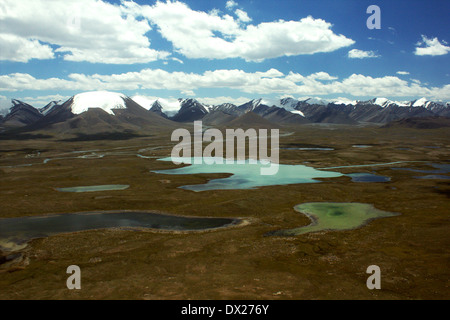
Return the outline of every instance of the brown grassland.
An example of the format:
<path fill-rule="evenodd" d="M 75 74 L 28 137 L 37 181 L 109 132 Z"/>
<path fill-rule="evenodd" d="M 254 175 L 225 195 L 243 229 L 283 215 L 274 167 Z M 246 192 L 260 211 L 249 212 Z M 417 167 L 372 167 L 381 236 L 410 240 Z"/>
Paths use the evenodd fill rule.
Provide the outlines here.
<path fill-rule="evenodd" d="M 5 218 L 100 210 L 151 210 L 179 215 L 209 217 L 240 217 L 250 222 L 246 225 L 200 232 L 178 232 L 99 230 L 57 235 L 31 241 L 14 260 L 0 265 L 0 299 L 349 299 L 449 299 L 450 189 L 449 180 L 413 178 L 421 173 L 390 169 L 395 165 L 387 166 L 337 169 L 342 173 L 371 172 L 391 177 L 391 181 L 382 183 L 355 183 L 348 177 L 325 179 L 320 183 L 264 187 L 253 190 L 225 190 L 194 192 L 177 188 L 182 185 L 205 183 L 208 179 L 227 176 L 223 174 L 168 175 L 150 173 L 154 170 L 176 167 L 170 162 L 157 161 L 157 157 L 169 156 L 174 143 L 170 142 L 170 132 L 163 130 L 121 140 L 61 141 L 64 137 L 13 140 L 9 139 L 0 140 L 0 218 Z M 419 129 L 306 125 L 282 130 L 293 134 L 280 137 L 280 146 L 290 147 L 310 145 L 330 147 L 335 151 L 280 150 L 280 162 L 287 164 L 307 164 L 316 168 L 401 161 L 423 161 L 448 164 L 450 159 L 450 140 L 447 129 Z M 397 216 L 375 220 L 356 230 L 312 233 L 293 237 L 277 237 L 265 236 L 270 231 L 297 227 L 311 223 L 308 218 L 294 211 L 293 207 L 301 202 L 367 202 L 382 210 L 401 213 Z M 61 193 L 54 188 L 103 184 L 130 184 L 128 190 L 88 193 Z M 66 286 L 66 267 L 74 264 L 81 268 L 82 290 L 68 290 Z M 374 264 L 381 268 L 381 290 L 368 290 L 366 267 Z M 83 149 L 106 155 L 101 158 L 72 158 L 86 153 L 72 153 Z M 432 169 L 424 163 L 406 163 L 395 166 Z M 372 148 L 353 148 L 354 144 L 372 145 Z M 153 158 L 138 158 L 135 153 L 144 148 L 140 153 Z M 34 166 L 6 167 L 34 163 Z M 54 158 L 46 164 L 42 163 L 45 158 Z"/>

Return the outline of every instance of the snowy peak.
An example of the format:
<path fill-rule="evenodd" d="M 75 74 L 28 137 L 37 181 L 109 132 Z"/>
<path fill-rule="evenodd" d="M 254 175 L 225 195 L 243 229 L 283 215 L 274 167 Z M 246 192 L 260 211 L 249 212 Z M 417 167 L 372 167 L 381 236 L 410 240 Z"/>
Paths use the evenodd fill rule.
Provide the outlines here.
<path fill-rule="evenodd" d="M 259 104 L 262 104 L 271 107 L 273 106 L 281 108 L 283 107 L 283 103 L 282 105 L 281 100 L 273 99 L 264 98 L 262 99 L 257 99 L 259 100 Z"/>
<path fill-rule="evenodd" d="M 167 117 L 173 116 L 179 111 L 181 107 L 181 103 L 182 99 L 172 99 L 156 98 L 141 96 L 133 96 L 131 99 L 147 110 L 154 111 L 158 113 L 163 114 Z"/>
<path fill-rule="evenodd" d="M 426 108 L 431 102 L 432 101 L 428 101 L 424 96 L 423 98 L 421 98 L 413 102 L 412 101 L 412 106 L 415 107 L 424 107 Z"/>
<path fill-rule="evenodd" d="M 12 106 L 9 111 L 9 112 L 5 117 L 5 119 L 11 116 L 13 116 L 19 113 L 23 113 L 25 112 L 30 114 L 34 114 L 37 117 L 41 116 L 39 110 L 32 106 L 26 103 L 16 99 L 12 99 L 11 102 L 12 102 Z"/>
<path fill-rule="evenodd" d="M 17 105 L 21 105 L 22 104 L 27 105 L 27 104 L 17 99 L 12 99 L 11 102 L 13 107 Z"/>
<path fill-rule="evenodd" d="M 62 101 L 60 100 L 58 101 L 53 101 L 49 103 L 45 106 L 39 109 L 40 113 L 44 115 L 44 116 L 50 112 L 55 105 L 60 105 L 58 104 Z"/>
<path fill-rule="evenodd" d="M 222 104 L 217 106 L 219 108 L 224 109 L 232 109 L 236 108 L 236 105 L 235 105 L 231 103 L 224 103 Z M 212 109 L 216 106 L 211 106 L 210 108 Z"/>
<path fill-rule="evenodd" d="M 252 108 L 251 108 L 252 110 L 259 106 L 261 103 L 262 105 L 263 100 L 264 99 L 261 98 L 257 99 L 251 100 L 251 104 Z M 266 103 L 268 103 L 267 101 Z"/>
<path fill-rule="evenodd" d="M 206 106 L 199 102 L 195 99 L 186 99 L 184 100 L 180 99 L 179 101 L 181 106 L 178 112 L 171 119 L 175 121 L 182 122 L 189 122 L 199 120 L 205 116 L 208 112 Z"/>
<path fill-rule="evenodd" d="M 146 109 L 152 111 L 165 114 L 168 117 L 175 117 L 179 112 L 184 112 L 188 109 L 192 112 L 199 112 L 204 114 L 208 113 L 208 108 L 203 104 L 192 98 L 186 99 L 180 99 L 149 98 L 141 96 L 133 96 L 132 99 L 137 103 Z"/>
<path fill-rule="evenodd" d="M 237 106 L 231 103 L 222 103 L 224 104 L 216 105 L 211 105 L 207 107 L 209 113 L 216 111 L 220 111 L 225 113 L 228 114 L 233 114 L 236 112 Z"/>
<path fill-rule="evenodd" d="M 375 98 L 369 101 L 371 102 L 375 105 L 378 105 L 384 108 L 392 106 L 406 107 L 410 106 L 410 104 L 409 102 L 405 102 L 393 101 L 386 98 Z"/>
<path fill-rule="evenodd" d="M 160 115 L 161 116 L 165 118 L 168 118 L 168 116 L 164 113 L 162 105 L 160 104 L 158 100 L 156 100 L 151 106 L 149 110 L 150 111 Z"/>
<path fill-rule="evenodd" d="M 293 109 L 297 105 L 299 101 L 293 98 L 289 97 L 288 97 L 280 100 L 280 105 L 286 108 L 291 108 Z"/>
<path fill-rule="evenodd" d="M 438 112 L 449 108 L 450 106 L 450 105 L 447 101 L 447 103 L 440 101 L 430 101 L 425 98 L 422 98 L 415 101 L 411 101 L 410 103 L 412 107 L 422 107 L 426 109 L 434 112 Z"/>
<path fill-rule="evenodd" d="M 39 110 L 28 104 L 16 99 L 11 99 L 12 105 L 10 109 L 8 114 L 6 114 L 2 120 L 2 125 L 9 127 L 21 127 L 33 123 L 43 117 Z"/>
<path fill-rule="evenodd" d="M 195 99 L 186 99 L 181 101 L 181 107 L 179 112 L 187 112 L 207 114 L 208 112 L 208 108 L 207 110 L 206 106 L 199 102 Z"/>
<path fill-rule="evenodd" d="M 351 100 L 347 98 L 338 98 L 330 100 L 330 103 L 337 105 L 351 105 L 355 106 L 358 102 L 357 100 Z"/>
<path fill-rule="evenodd" d="M 118 109 L 126 109 L 126 104 L 125 99 L 128 98 L 124 95 L 119 93 L 103 91 L 95 91 L 93 92 L 87 92 L 75 95 L 73 98 L 73 101 L 70 107 L 73 114 L 80 114 L 87 111 L 91 108 L 98 108 L 103 110 L 109 114 L 114 115 L 113 110 Z"/>
<path fill-rule="evenodd" d="M 177 113 L 178 113 L 181 108 L 181 101 L 178 99 L 168 100 L 170 99 L 159 99 L 155 101 L 162 109 L 160 110 L 167 115 L 169 117 L 173 116 Z"/>
<path fill-rule="evenodd" d="M 384 108 L 389 107 L 405 107 L 424 108 L 430 110 L 446 108 L 447 107 L 445 103 L 436 101 L 430 101 L 424 97 L 417 100 L 409 101 L 394 101 L 384 98 L 376 98 L 368 101 L 374 105 L 378 105 Z"/>
<path fill-rule="evenodd" d="M 157 100 L 150 106 L 152 107 L 148 110 L 152 111 L 163 112 L 163 108 L 159 101 Z"/>
<path fill-rule="evenodd" d="M 263 103 L 263 99 L 262 98 L 251 100 L 250 101 L 245 103 L 238 107 L 240 109 L 245 112 L 249 112 L 252 111 L 256 108 L 262 104 L 265 104 L 268 102 L 264 103 Z"/>
<path fill-rule="evenodd" d="M 385 98 L 376 98 L 373 100 L 373 104 L 378 105 L 382 107 L 384 107 L 388 106 L 391 102 L 389 99 Z"/>
<path fill-rule="evenodd" d="M 296 109 L 296 108 L 299 103 L 299 101 L 289 97 L 277 101 L 273 100 L 270 104 L 265 105 L 269 105 L 284 109 L 289 112 L 295 114 L 299 115 L 303 117 L 304 117 L 304 115 L 302 111 Z"/>
<path fill-rule="evenodd" d="M 16 99 L 13 99 L 11 100 L 12 106 L 10 109 L 11 112 L 19 108 L 28 108 L 35 109 L 34 107 L 26 103 Z"/>
<path fill-rule="evenodd" d="M 327 105 L 329 102 L 323 99 L 319 98 L 310 98 L 304 101 L 304 102 L 310 105 Z"/>
<path fill-rule="evenodd" d="M 151 109 L 153 104 L 156 100 L 152 99 L 142 96 L 134 96 L 130 98 L 144 108 L 148 110 L 150 110 Z"/>
<path fill-rule="evenodd" d="M 248 102 L 236 108 L 245 113 L 253 111 L 261 106 L 272 107 L 280 108 L 297 115 L 304 116 L 302 112 L 295 109 L 299 101 L 292 98 L 275 99 L 263 98 L 258 98 L 260 99 L 255 99 Z"/>

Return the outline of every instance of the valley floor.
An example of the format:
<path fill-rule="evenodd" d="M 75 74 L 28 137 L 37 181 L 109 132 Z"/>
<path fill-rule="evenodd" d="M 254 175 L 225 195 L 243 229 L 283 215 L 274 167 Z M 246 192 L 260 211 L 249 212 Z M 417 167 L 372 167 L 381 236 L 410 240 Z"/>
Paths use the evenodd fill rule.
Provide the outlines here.
<path fill-rule="evenodd" d="M 169 156 L 173 145 L 170 141 L 170 132 L 162 132 L 149 136 L 130 137 L 126 140 L 59 141 L 57 137 L 19 140 L 0 140 L 0 218 L 105 210 L 149 210 L 187 216 L 245 218 L 249 224 L 211 231 L 195 232 L 176 232 L 101 230 L 64 234 L 33 240 L 13 260 L 0 265 L 0 299 L 334 299 L 449 299 L 450 191 L 449 180 L 413 178 L 425 174 L 404 170 L 391 170 L 395 167 L 431 170 L 427 163 L 450 163 L 450 140 L 447 129 L 424 130 L 395 128 L 383 129 L 374 127 L 318 126 L 305 125 L 283 131 L 293 133 L 280 137 L 280 162 L 287 164 L 304 164 L 318 168 L 411 161 L 425 162 L 382 166 L 338 169 L 341 173 L 366 172 L 391 177 L 389 182 L 363 183 L 352 182 L 350 177 L 323 179 L 321 183 L 263 187 L 251 190 L 222 190 L 195 192 L 178 188 L 179 186 L 205 183 L 208 179 L 227 176 L 223 174 L 165 175 L 150 172 L 175 167 L 171 162 L 161 162 L 156 159 Z M 289 237 L 265 236 L 270 231 L 294 228 L 311 223 L 308 218 L 294 210 L 295 205 L 308 202 L 355 202 L 372 204 L 378 209 L 401 214 L 393 217 L 377 219 L 358 229 L 346 231 L 328 231 Z M 111 184 L 131 185 L 125 190 L 73 193 L 58 192 L 55 188 Z M 77 264 L 81 269 L 82 290 L 68 290 L 66 268 Z M 381 270 L 381 290 L 368 290 L 366 268 L 377 264 Z M 295 150 L 309 146 L 326 150 Z"/>

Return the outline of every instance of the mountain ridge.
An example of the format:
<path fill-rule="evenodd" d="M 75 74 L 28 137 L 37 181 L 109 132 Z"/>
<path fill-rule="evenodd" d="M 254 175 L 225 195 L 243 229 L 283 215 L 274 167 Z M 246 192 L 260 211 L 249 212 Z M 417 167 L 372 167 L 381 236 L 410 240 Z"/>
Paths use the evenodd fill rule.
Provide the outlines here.
<path fill-rule="evenodd" d="M 350 100 L 342 98 L 334 99 L 306 98 L 296 99 L 289 97 L 278 99 L 258 98 L 239 105 L 226 102 L 216 105 L 207 105 L 194 98 L 172 100 L 163 98 L 153 99 L 135 95 L 134 99 L 120 93 L 103 91 L 82 92 L 73 96 L 63 103 L 59 101 L 51 101 L 45 106 L 39 109 L 17 99 L 12 99 L 9 113 L 0 118 L 0 125 L 5 129 L 25 127 L 30 130 L 35 130 L 49 127 L 56 128 L 60 131 L 83 130 L 91 131 L 106 130 L 112 131 L 121 130 L 140 130 L 153 127 L 172 127 L 180 123 L 187 123 L 203 119 L 206 125 L 226 125 L 251 112 L 272 124 L 281 125 L 298 125 L 312 123 L 346 124 L 351 125 L 369 123 L 384 125 L 393 121 L 412 118 L 450 117 L 450 103 L 421 98 L 409 101 L 396 101 L 385 98 L 374 98 L 366 101 Z M 247 119 L 256 119 L 254 116 Z"/>

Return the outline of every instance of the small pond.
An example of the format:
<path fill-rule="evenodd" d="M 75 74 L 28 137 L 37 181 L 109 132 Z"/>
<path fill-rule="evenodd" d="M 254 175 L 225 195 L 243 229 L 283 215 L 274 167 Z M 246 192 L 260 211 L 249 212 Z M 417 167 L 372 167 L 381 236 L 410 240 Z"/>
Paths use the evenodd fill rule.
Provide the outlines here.
<path fill-rule="evenodd" d="M 358 145 L 354 145 L 351 147 L 358 148 L 370 148 L 373 146 L 371 145 L 362 145 L 356 144 Z"/>
<path fill-rule="evenodd" d="M 332 151 L 336 150 L 334 148 L 310 147 L 288 147 L 284 148 L 280 148 L 280 149 L 287 150 L 292 150 L 309 151 Z"/>
<path fill-rule="evenodd" d="M 382 176 L 374 174 L 368 173 L 352 173 L 350 174 L 345 174 L 350 177 L 351 177 L 353 182 L 388 182 L 391 180 L 390 177 Z"/>
<path fill-rule="evenodd" d="M 92 186 L 79 186 L 75 187 L 59 188 L 54 188 L 58 191 L 63 192 L 71 192 L 75 193 L 90 192 L 109 191 L 124 190 L 129 188 L 129 185 L 96 185 Z"/>

